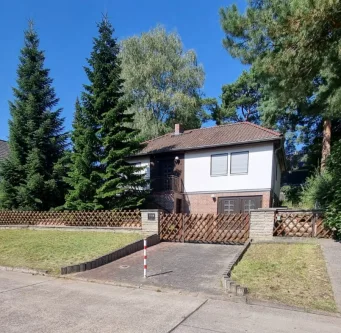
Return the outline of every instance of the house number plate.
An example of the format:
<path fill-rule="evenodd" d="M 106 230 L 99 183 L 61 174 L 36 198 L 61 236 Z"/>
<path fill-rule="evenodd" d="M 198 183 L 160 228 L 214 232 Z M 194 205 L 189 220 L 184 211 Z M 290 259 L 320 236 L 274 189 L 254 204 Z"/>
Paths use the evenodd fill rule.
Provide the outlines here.
<path fill-rule="evenodd" d="M 155 221 L 155 213 L 148 213 L 148 220 L 151 221 Z"/>

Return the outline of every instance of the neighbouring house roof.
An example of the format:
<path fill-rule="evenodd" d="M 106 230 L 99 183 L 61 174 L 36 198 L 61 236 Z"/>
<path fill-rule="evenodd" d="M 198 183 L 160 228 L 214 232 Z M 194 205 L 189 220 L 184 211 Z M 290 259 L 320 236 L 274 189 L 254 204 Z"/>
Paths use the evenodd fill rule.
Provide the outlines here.
<path fill-rule="evenodd" d="M 7 157 L 9 153 L 9 146 L 7 142 L 3 140 L 0 140 L 0 161 L 6 158 L 7 158 Z"/>
<path fill-rule="evenodd" d="M 183 150 L 192 150 L 213 147 L 233 145 L 247 143 L 279 140 L 283 137 L 280 133 L 248 122 L 240 122 L 206 128 L 187 130 L 179 134 L 170 133 L 145 142 L 145 146 L 142 150 L 139 155 L 144 155 Z"/>

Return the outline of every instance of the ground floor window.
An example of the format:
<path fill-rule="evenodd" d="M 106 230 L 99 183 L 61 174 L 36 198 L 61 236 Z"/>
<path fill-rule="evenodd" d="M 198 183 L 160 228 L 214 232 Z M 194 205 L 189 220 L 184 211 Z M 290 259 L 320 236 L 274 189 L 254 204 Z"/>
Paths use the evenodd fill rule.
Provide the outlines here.
<path fill-rule="evenodd" d="M 262 196 L 251 196 L 249 197 L 222 197 L 218 198 L 218 213 L 226 213 L 224 214 L 233 213 L 241 213 L 245 212 L 247 213 L 251 211 L 249 210 L 257 209 L 262 207 Z"/>

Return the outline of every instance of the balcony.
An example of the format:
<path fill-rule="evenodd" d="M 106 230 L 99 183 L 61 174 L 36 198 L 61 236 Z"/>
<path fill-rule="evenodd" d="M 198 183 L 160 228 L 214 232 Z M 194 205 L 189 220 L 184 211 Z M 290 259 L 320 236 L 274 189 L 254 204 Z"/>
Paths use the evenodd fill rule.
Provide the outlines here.
<path fill-rule="evenodd" d="M 182 193 L 183 191 L 183 183 L 179 176 L 169 176 L 167 177 L 155 177 L 151 179 L 151 189 L 155 192 L 173 191 L 175 192 Z"/>

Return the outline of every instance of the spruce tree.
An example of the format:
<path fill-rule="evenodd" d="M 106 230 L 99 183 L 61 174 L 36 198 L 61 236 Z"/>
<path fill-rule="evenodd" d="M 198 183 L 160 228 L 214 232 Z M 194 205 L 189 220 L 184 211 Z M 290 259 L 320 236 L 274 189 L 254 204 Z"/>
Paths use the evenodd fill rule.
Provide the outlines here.
<path fill-rule="evenodd" d="M 52 85 L 53 80 L 49 77 L 49 70 L 44 67 L 45 56 L 43 51 L 39 50 L 39 40 L 31 21 L 29 27 L 25 34 L 25 44 L 21 51 L 19 66 L 17 72 L 17 87 L 13 89 L 14 101 L 10 103 L 11 120 L 9 122 L 9 138 L 10 154 L 8 159 L 2 163 L 0 177 L 1 181 L 0 188 L 1 196 L 0 200 L 2 208 L 9 209 L 32 210 L 46 210 L 63 204 L 64 196 L 64 186 L 60 167 L 66 146 L 67 135 L 63 131 L 63 118 L 61 118 L 61 109 L 53 110 L 59 102 Z"/>
<path fill-rule="evenodd" d="M 87 114 L 87 109 L 82 106 L 77 98 L 75 106 L 75 111 L 71 138 L 73 145 L 73 151 L 71 155 L 71 161 L 70 168 L 66 182 L 70 185 L 70 189 L 66 197 L 65 209 L 82 210 L 93 210 L 95 207 L 95 198 L 96 190 L 99 186 L 99 177 L 97 173 L 97 169 L 99 165 L 99 161 L 96 152 L 96 148 L 98 151 L 98 138 L 97 140 L 95 125 L 90 122 L 92 119 L 91 114 Z"/>
<path fill-rule="evenodd" d="M 146 183 L 140 169 L 128 163 L 126 158 L 136 153 L 141 148 L 137 138 L 138 130 L 132 129 L 133 115 L 128 113 L 127 109 L 129 105 L 122 92 L 123 82 L 121 78 L 121 64 L 118 58 L 119 46 L 113 35 L 114 30 L 105 15 L 98 26 L 99 32 L 98 38 L 94 38 L 93 49 L 88 60 L 88 65 L 85 69 L 89 82 L 84 88 L 81 99 L 76 108 L 72 139 L 74 144 L 73 162 L 69 176 L 69 184 L 73 187 L 67 196 L 66 208 L 73 209 L 120 209 L 136 207 L 141 204 L 145 195 L 143 189 Z"/>

